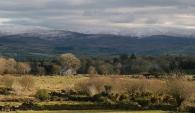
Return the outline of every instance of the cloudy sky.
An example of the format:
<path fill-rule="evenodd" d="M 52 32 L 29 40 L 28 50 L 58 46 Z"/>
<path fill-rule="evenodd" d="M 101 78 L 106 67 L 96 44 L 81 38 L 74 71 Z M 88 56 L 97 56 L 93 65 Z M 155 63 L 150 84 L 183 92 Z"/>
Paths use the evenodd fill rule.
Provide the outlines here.
<path fill-rule="evenodd" d="M 159 31 L 163 29 L 168 31 L 168 29 L 173 30 L 177 30 L 180 32 L 184 29 L 191 30 L 191 31 L 195 29 L 195 0 L 0 0 L 0 25 L 3 26 L 26 27 L 37 27 L 55 29 L 59 29 L 75 31 L 86 32 L 92 32 L 96 33 L 103 32 L 103 33 L 110 32 L 120 33 L 121 32 L 128 32 L 134 30 L 141 30 L 149 32 L 153 30 Z"/>

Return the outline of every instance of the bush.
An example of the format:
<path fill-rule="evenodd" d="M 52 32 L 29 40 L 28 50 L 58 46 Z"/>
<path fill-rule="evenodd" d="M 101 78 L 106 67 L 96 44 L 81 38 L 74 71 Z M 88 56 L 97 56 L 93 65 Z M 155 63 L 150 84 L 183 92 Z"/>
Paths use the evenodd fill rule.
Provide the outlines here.
<path fill-rule="evenodd" d="M 44 101 L 50 99 L 49 91 L 45 89 L 41 89 L 37 91 L 35 95 L 36 98 L 42 101 Z"/>
<path fill-rule="evenodd" d="M 2 80 L 3 84 L 6 88 L 12 88 L 13 85 L 15 81 L 15 77 L 8 75 L 4 75 L 6 76 L 3 76 Z"/>
<path fill-rule="evenodd" d="M 144 80 L 138 80 L 140 81 L 135 80 L 133 81 L 131 81 L 128 85 L 128 90 L 129 94 L 133 97 L 138 96 L 140 96 L 146 92 L 148 84 L 148 81 Z"/>
<path fill-rule="evenodd" d="M 115 93 L 122 94 L 127 92 L 127 84 L 130 81 L 119 79 L 116 77 L 97 77 L 93 76 L 95 77 L 90 77 L 90 79 L 86 81 L 79 83 L 75 85 L 75 89 L 78 91 L 81 91 L 88 95 L 95 96 L 93 95 L 99 94 L 103 92 L 108 93 Z"/>
<path fill-rule="evenodd" d="M 26 63 L 18 62 L 16 66 L 17 71 L 16 69 L 17 72 L 15 73 L 21 74 L 25 74 L 29 73 L 31 69 L 30 65 Z"/>
<path fill-rule="evenodd" d="M 92 97 L 93 96 L 97 94 L 98 94 L 97 88 L 93 85 L 85 87 L 87 88 L 87 91 L 88 95 Z"/>
<path fill-rule="evenodd" d="M 79 83 L 75 85 L 75 89 L 80 92 L 82 92 L 87 95 L 92 96 L 97 95 L 95 94 L 100 94 L 103 90 L 104 92 L 104 86 L 105 82 L 104 82 L 105 80 L 98 77 L 91 77 L 89 80 Z"/>
<path fill-rule="evenodd" d="M 91 96 L 91 97 L 95 95 L 100 93 L 100 92 L 96 85 L 87 83 L 81 83 L 77 84 L 75 88 L 77 91 L 78 93 L 79 91 L 79 94 Z"/>
<path fill-rule="evenodd" d="M 137 98 L 136 101 L 137 102 L 142 106 L 147 106 L 151 104 L 151 103 L 150 99 L 146 98 Z"/>
<path fill-rule="evenodd" d="M 121 94 L 119 98 L 119 101 L 127 101 L 125 100 L 129 101 L 129 95 L 127 94 Z"/>
<path fill-rule="evenodd" d="M 192 95 L 193 93 L 192 91 L 193 87 L 192 89 L 192 84 L 189 82 L 185 80 L 181 79 L 171 79 L 173 80 L 168 80 L 167 82 L 168 94 L 170 95 L 175 99 L 177 107 L 180 107 L 178 106 L 182 105 L 183 102 L 188 100 Z"/>
<path fill-rule="evenodd" d="M 29 90 L 34 87 L 35 83 L 35 82 L 32 76 L 23 76 L 19 82 L 20 84 L 25 90 Z"/>
<path fill-rule="evenodd" d="M 112 86 L 110 85 L 106 85 L 104 86 L 105 92 L 106 94 L 110 94 L 112 90 Z"/>

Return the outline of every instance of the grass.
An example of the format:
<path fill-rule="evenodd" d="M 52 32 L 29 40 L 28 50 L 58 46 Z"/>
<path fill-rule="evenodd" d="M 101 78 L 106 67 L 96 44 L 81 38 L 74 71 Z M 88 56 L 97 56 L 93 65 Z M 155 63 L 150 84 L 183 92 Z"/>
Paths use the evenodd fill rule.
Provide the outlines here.
<path fill-rule="evenodd" d="M 58 91 L 68 89 L 72 89 L 76 83 L 78 83 L 84 81 L 88 79 L 88 77 L 82 76 L 33 76 L 34 82 L 35 80 L 35 85 L 33 89 L 25 91 L 24 92 L 18 81 L 21 80 L 21 77 L 17 75 L 11 75 L 15 77 L 15 81 L 13 85 L 14 89 L 16 89 L 19 93 L 17 95 L 18 98 L 26 98 L 30 96 L 35 94 L 38 89 L 46 89 L 52 91 Z M 2 96 L 0 94 L 0 101 L 4 99 L 5 98 L 15 98 L 17 97 L 11 96 L 12 97 Z M 0 87 L 5 87 L 5 86 L 1 81 L 0 83 Z M 0 79 L 3 79 L 3 76 L 0 76 Z"/>
<path fill-rule="evenodd" d="M 90 105 L 95 103 L 89 102 L 84 102 L 70 101 L 51 101 L 47 102 L 38 102 L 35 104 L 42 105 Z M 0 102 L 0 106 L 10 105 L 11 106 L 18 106 L 22 104 L 22 102 Z"/>
<path fill-rule="evenodd" d="M 8 112 L 11 113 L 168 113 L 170 112 L 162 111 L 117 111 L 103 110 L 78 110 L 80 111 L 74 110 L 71 111 L 69 110 L 65 111 L 20 111 Z M 3 111 L 2 113 L 4 113 Z"/>
<path fill-rule="evenodd" d="M 81 82 L 86 82 L 90 79 L 93 83 L 93 80 L 86 76 L 33 76 L 34 82 L 35 80 L 35 84 L 34 88 L 29 91 L 24 91 L 19 87 L 17 82 L 22 78 L 18 76 L 18 77 L 15 78 L 16 80 L 14 84 L 14 88 L 17 89 L 18 94 L 9 95 L 5 96 L 6 95 L 0 95 L 0 101 L 7 100 L 18 99 L 18 100 L 26 98 L 34 98 L 33 96 L 38 89 L 47 89 L 53 91 L 58 91 L 68 89 L 73 89 L 75 85 Z M 116 84 L 113 88 L 117 87 L 116 88 L 118 92 L 118 90 L 122 90 L 126 89 L 124 88 L 122 83 L 129 83 L 137 85 L 138 84 L 143 83 L 145 84 L 141 84 L 147 88 L 151 89 L 155 92 L 157 92 L 160 90 L 164 90 L 160 88 L 166 87 L 165 86 L 165 80 L 153 79 L 148 80 L 146 79 L 142 79 L 138 78 L 138 79 L 123 76 L 109 77 L 104 76 L 99 78 L 99 81 L 110 82 L 114 84 Z M 75 110 L 70 110 L 66 111 L 19 111 L 9 112 L 12 113 L 169 113 L 171 112 L 161 111 L 124 111 L 96 110 L 79 110 L 81 111 Z M 88 102 L 84 102 L 60 101 L 56 102 L 54 101 L 52 102 L 37 102 L 38 105 L 64 105 L 80 105 L 78 104 L 87 105 L 92 104 L 94 103 Z M 23 104 L 19 102 L 0 102 L 1 107 L 2 106 L 6 105 L 17 106 L 21 104 Z M 0 83 L 0 87 L 4 87 L 4 85 Z M 97 82 L 97 77 L 93 79 Z M 193 82 L 194 88 L 195 86 L 195 82 Z M 0 78 L 2 77 L 1 75 Z"/>
<path fill-rule="evenodd" d="M 16 100 L 31 99 L 35 98 L 33 96 L 39 88 L 40 89 L 47 89 L 53 91 L 58 91 L 66 89 L 73 89 L 76 83 L 77 84 L 81 82 L 84 82 L 89 80 L 89 77 L 83 76 L 33 76 L 34 82 L 35 80 L 35 85 L 33 89 L 29 91 L 23 91 L 23 88 L 22 90 L 17 82 L 18 81 L 22 78 L 18 76 L 15 77 L 14 89 L 16 89 L 17 93 L 18 94 L 8 95 L 0 95 L 0 101 L 14 100 L 18 99 Z M 37 104 L 42 105 L 53 105 L 57 104 L 60 105 L 64 104 L 69 105 L 75 105 L 80 104 L 85 105 L 92 104 L 94 103 L 84 102 L 71 102 L 67 101 L 69 102 L 40 102 Z M 133 81 L 135 81 L 139 82 L 139 79 L 134 79 L 127 77 L 118 77 L 114 78 L 106 77 L 101 77 L 100 81 L 101 80 L 110 80 L 107 82 L 112 81 L 116 81 L 115 85 L 116 84 L 118 84 L 117 82 L 118 80 L 121 81 L 119 82 L 128 80 L 128 82 L 133 83 Z M 0 105 L 10 105 L 17 106 L 21 104 L 22 103 L 6 102 L 0 102 Z M 120 87 L 117 89 L 125 89 Z M 159 83 L 160 81 L 161 80 L 156 81 Z M 3 84 L 0 86 L 3 87 Z M 150 80 L 151 82 L 154 80 Z M 154 86 L 156 85 L 151 85 Z M 1 75 L 0 77 L 1 79 Z"/>
<path fill-rule="evenodd" d="M 51 102 L 39 102 L 36 104 L 41 105 L 82 105 L 80 104 L 85 105 L 93 104 L 95 103 L 89 102 L 83 102 L 69 101 L 60 101 L 62 102 L 57 101 L 53 101 Z"/>
<path fill-rule="evenodd" d="M 84 81 L 88 79 L 88 77 L 80 76 L 42 76 L 40 77 L 34 77 L 35 80 L 37 85 L 36 84 L 36 88 L 41 89 L 56 90 L 68 89 L 72 89 L 74 86 L 74 84 L 79 82 Z"/>
<path fill-rule="evenodd" d="M 78 75 L 80 76 L 33 76 L 34 82 L 35 80 L 35 84 L 34 88 L 29 91 L 23 91 L 18 83 L 18 81 L 22 78 L 18 76 L 17 75 L 14 85 L 13 84 L 15 90 L 18 91 L 16 97 L 13 96 L 13 94 L 11 97 L 7 96 L 4 96 L 0 95 L 0 101 L 5 98 L 17 98 L 15 97 L 21 98 L 26 98 L 35 94 L 38 89 L 46 89 L 52 91 L 57 91 L 69 89 L 73 89 L 76 83 L 77 84 L 89 80 L 89 77 L 85 76 L 84 76 Z M 116 82 L 122 82 L 120 83 L 127 81 L 125 82 L 134 83 L 140 83 L 140 79 L 139 78 L 137 79 L 131 78 L 127 76 L 116 76 L 110 77 L 102 76 L 104 77 L 100 77 L 99 76 L 100 80 L 109 80 L 115 82 L 115 84 L 119 84 Z M 164 85 L 165 81 L 156 79 L 153 79 L 149 80 L 144 80 L 145 83 L 147 83 L 147 87 L 150 87 L 150 89 L 158 89 L 159 87 Z M 4 87 L 4 86 L 1 81 L 0 83 L 0 87 Z M 194 86 L 195 88 L 195 82 L 193 82 Z M 2 77 L 3 76 L 0 76 L 0 80 Z M 159 85 L 154 85 L 157 84 Z M 141 81 L 143 81 L 142 79 Z"/>
<path fill-rule="evenodd" d="M 10 105 L 11 106 L 18 106 L 22 104 L 23 103 L 17 102 L 0 102 L 0 106 Z"/>

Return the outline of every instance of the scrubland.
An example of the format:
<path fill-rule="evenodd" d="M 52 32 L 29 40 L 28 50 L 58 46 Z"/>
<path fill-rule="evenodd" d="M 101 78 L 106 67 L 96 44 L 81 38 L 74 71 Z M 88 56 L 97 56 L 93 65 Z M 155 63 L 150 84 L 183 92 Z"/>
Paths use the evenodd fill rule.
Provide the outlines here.
<path fill-rule="evenodd" d="M 194 112 L 195 100 L 195 81 L 190 77 L 184 77 L 152 78 L 148 79 L 142 76 L 110 76 L 88 75 L 64 76 L 39 76 L 25 75 L 21 76 L 17 75 L 4 75 L 0 77 L 0 104 L 2 111 L 13 111 L 17 110 L 17 113 L 23 113 L 21 110 L 41 110 L 42 113 L 78 113 L 105 113 L 109 112 L 116 113 L 159 113 L 167 113 L 163 110 L 169 111 L 183 111 Z M 134 112 L 125 112 L 129 110 L 137 110 Z M 27 111 L 24 113 L 34 113 L 33 111 Z M 76 110 L 74 111 L 60 111 L 62 110 Z M 144 110 L 153 110 L 151 111 L 142 111 Z M 163 111 L 152 111 L 154 110 L 161 110 Z M 101 111 L 104 109 L 106 111 Z M 43 112 L 42 110 L 47 110 Z M 39 113 L 38 111 L 35 113 Z"/>

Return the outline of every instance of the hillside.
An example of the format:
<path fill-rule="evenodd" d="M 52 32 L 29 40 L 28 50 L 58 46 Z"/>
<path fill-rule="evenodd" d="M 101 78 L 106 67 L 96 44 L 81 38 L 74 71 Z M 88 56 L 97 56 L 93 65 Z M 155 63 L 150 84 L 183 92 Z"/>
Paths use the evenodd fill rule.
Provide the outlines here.
<path fill-rule="evenodd" d="M 148 36 L 140 38 L 136 37 L 104 34 L 85 34 L 67 31 L 56 31 L 48 31 L 27 33 L 13 34 L 12 35 L 6 34 L 0 34 L 0 51 L 1 55 L 11 56 L 16 57 L 42 56 L 51 56 L 67 52 L 70 52 L 81 55 L 112 55 L 124 53 L 130 54 L 134 53 L 138 55 L 150 55 L 173 54 L 195 54 L 195 47 L 194 42 L 195 44 L 195 38 L 187 37 L 166 36 L 164 35 Z"/>

